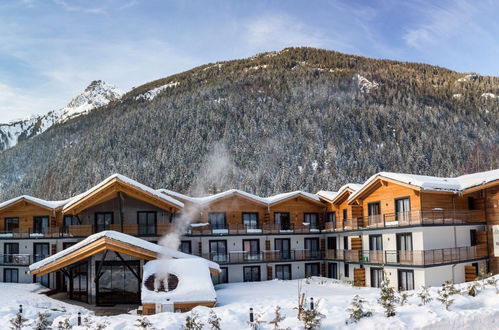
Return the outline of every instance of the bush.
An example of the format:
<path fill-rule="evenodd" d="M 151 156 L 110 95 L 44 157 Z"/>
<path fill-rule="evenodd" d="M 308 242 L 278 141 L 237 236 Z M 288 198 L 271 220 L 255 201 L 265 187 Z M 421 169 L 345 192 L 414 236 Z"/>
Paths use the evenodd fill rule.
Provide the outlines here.
<path fill-rule="evenodd" d="M 357 322 L 363 318 L 372 316 L 372 312 L 370 311 L 365 311 L 363 306 L 366 301 L 361 298 L 360 296 L 356 295 L 355 295 L 352 301 L 351 305 L 347 310 L 350 314 L 349 313 L 349 318 L 347 319 L 346 324 L 356 323 Z"/>
<path fill-rule="evenodd" d="M 208 318 L 208 323 L 211 327 L 211 330 L 221 330 L 220 323 L 221 320 L 212 309 L 210 312 L 209 320 Z"/>
<path fill-rule="evenodd" d="M 10 321 L 10 325 L 11 323 L 10 329 L 16 330 L 20 330 L 24 327 L 28 325 L 28 319 L 24 318 L 22 314 L 21 313 L 17 313 L 14 318 L 13 317 Z"/>
<path fill-rule="evenodd" d="M 34 330 L 46 330 L 51 329 L 50 325 L 50 321 L 47 319 L 52 315 L 46 311 L 44 312 L 40 312 L 38 313 L 38 317 L 33 327 Z"/>
<path fill-rule="evenodd" d="M 423 285 L 420 292 L 418 292 L 418 296 L 421 300 L 421 304 L 419 305 L 425 305 L 432 301 L 433 300 L 428 289 L 428 287 L 424 286 Z"/>
<path fill-rule="evenodd" d="M 182 329 L 187 330 L 200 330 L 202 329 L 204 325 L 199 319 L 199 315 L 195 312 L 191 312 L 191 314 L 186 317 L 185 323 Z"/>
<path fill-rule="evenodd" d="M 320 301 L 317 301 L 316 306 L 314 309 L 307 309 L 303 312 L 302 317 L 302 321 L 304 325 L 304 329 L 307 330 L 313 330 L 318 329 L 321 327 L 322 319 L 326 317 L 318 311 L 318 308 Z"/>
<path fill-rule="evenodd" d="M 454 301 L 455 300 L 451 297 L 454 295 L 458 293 L 458 291 L 456 290 L 452 281 L 446 281 L 446 284 L 438 291 L 439 297 L 436 299 L 439 300 L 445 307 L 447 311 Z"/>
<path fill-rule="evenodd" d="M 280 323 L 286 318 L 284 314 L 283 316 L 281 313 L 281 307 L 276 305 L 274 318 L 270 321 L 268 323 L 272 325 L 274 330 L 280 330 Z"/>
<path fill-rule="evenodd" d="M 144 317 L 137 319 L 134 325 L 135 327 L 146 330 L 152 330 L 155 328 L 151 325 L 153 324 L 145 317 Z"/>
<path fill-rule="evenodd" d="M 380 291 L 380 297 L 377 302 L 384 308 L 386 317 L 392 317 L 396 315 L 396 309 L 395 304 L 399 301 L 395 294 L 395 289 L 389 286 L 389 281 L 386 276 L 384 276 L 385 280 L 382 281 Z"/>

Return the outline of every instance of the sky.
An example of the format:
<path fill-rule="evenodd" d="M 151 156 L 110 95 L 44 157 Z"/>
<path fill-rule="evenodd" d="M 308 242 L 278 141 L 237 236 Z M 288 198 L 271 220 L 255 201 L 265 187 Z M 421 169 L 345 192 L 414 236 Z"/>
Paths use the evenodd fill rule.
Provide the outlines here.
<path fill-rule="evenodd" d="M 0 123 L 62 108 L 75 96 L 82 92 L 91 81 L 101 79 L 125 91 L 141 84 L 211 62 L 248 57 L 262 52 L 279 50 L 289 46 L 310 46 L 371 57 L 427 63 L 446 67 L 457 71 L 499 76 L 499 0 L 413 0 L 409 1 L 391 0 L 308 0 L 303 1 L 291 0 L 274 1 L 258 0 L 178 0 L 0 0 Z"/>

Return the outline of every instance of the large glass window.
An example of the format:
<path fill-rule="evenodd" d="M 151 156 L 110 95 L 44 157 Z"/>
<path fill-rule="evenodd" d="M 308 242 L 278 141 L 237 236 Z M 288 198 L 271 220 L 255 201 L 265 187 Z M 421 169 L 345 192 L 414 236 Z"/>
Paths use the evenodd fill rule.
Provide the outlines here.
<path fill-rule="evenodd" d="M 33 219 L 33 233 L 46 233 L 49 226 L 49 217 L 47 216 L 35 216 Z"/>
<path fill-rule="evenodd" d="M 410 233 L 400 233 L 402 234 L 397 234 L 397 257 L 398 255 L 397 261 L 398 263 L 407 264 L 412 264 L 413 255 L 412 252 L 413 248 L 412 239 L 412 234 Z"/>
<path fill-rule="evenodd" d="M 243 224 L 246 228 L 253 229 L 257 229 L 258 227 L 259 222 L 258 213 L 256 212 L 243 212 L 242 215 Z"/>
<path fill-rule="evenodd" d="M 305 249 L 307 253 L 307 257 L 312 258 L 316 258 L 320 256 L 319 239 L 317 238 L 305 238 Z"/>
<path fill-rule="evenodd" d="M 244 255 L 245 259 L 250 260 L 258 260 L 260 256 L 260 248 L 259 243 L 260 243 L 258 239 L 253 239 L 249 240 L 243 240 L 243 247 Z"/>
<path fill-rule="evenodd" d="M 64 215 L 63 222 L 63 226 L 67 228 L 74 225 L 80 225 L 78 217 L 73 215 Z"/>
<path fill-rule="evenodd" d="M 382 235 L 369 235 L 369 250 L 374 251 L 379 251 L 383 250 L 382 237 Z"/>
<path fill-rule="evenodd" d="M 279 258 L 283 260 L 290 259 L 291 257 L 290 239 L 275 239 L 275 249 L 279 254 Z"/>
<path fill-rule="evenodd" d="M 381 222 L 380 216 L 381 212 L 380 206 L 380 202 L 371 202 L 373 203 L 368 203 L 368 221 L 370 225 L 372 224 L 376 224 L 380 222 Z"/>
<path fill-rule="evenodd" d="M 95 232 L 99 232 L 102 231 L 107 230 L 109 229 L 111 224 L 113 224 L 114 220 L 114 216 L 112 212 L 102 212 L 98 213 L 95 213 Z"/>
<path fill-rule="evenodd" d="M 9 233 L 17 233 L 19 229 L 19 218 L 17 217 L 7 217 L 9 218 L 4 218 L 4 232 Z"/>
<path fill-rule="evenodd" d="M 381 283 L 383 280 L 384 276 L 383 269 L 381 268 L 372 268 L 370 269 L 371 283 L 371 287 L 381 288 Z"/>
<path fill-rule="evenodd" d="M 477 231 L 475 229 L 471 229 L 470 232 L 470 246 L 476 246 L 477 244 Z"/>
<path fill-rule="evenodd" d="M 218 262 L 227 262 L 228 260 L 227 247 L 227 241 L 225 240 L 214 240 L 209 242 L 210 246 L 210 255 L 213 261 Z"/>
<path fill-rule="evenodd" d="M 305 265 L 305 277 L 316 276 L 320 276 L 320 264 L 318 263 L 308 263 L 306 264 Z"/>
<path fill-rule="evenodd" d="M 316 213 L 305 213 L 304 216 L 304 222 L 309 224 L 309 228 L 312 229 L 317 229 L 318 227 L 318 214 Z"/>
<path fill-rule="evenodd" d="M 336 212 L 328 212 L 326 216 L 326 222 L 331 223 L 332 223 L 332 228 L 336 228 Z"/>
<path fill-rule="evenodd" d="M 348 278 L 350 276 L 349 273 L 349 268 L 350 270 L 349 264 L 346 264 L 345 262 L 344 267 L 344 276 Z"/>
<path fill-rule="evenodd" d="M 337 248 L 337 238 L 335 237 L 327 237 L 327 248 L 330 250 L 336 250 Z"/>
<path fill-rule="evenodd" d="M 336 263 L 329 263 L 329 277 L 334 279 L 338 279 L 338 264 Z"/>
<path fill-rule="evenodd" d="M 398 270 L 398 275 L 399 289 L 402 290 L 413 290 L 414 288 L 414 275 L 412 270 Z"/>
<path fill-rule="evenodd" d="M 18 269 L 14 268 L 4 268 L 4 282 L 9 283 L 18 283 L 19 281 L 19 280 L 18 273 L 19 275 Z"/>
<path fill-rule="evenodd" d="M 228 268 L 226 267 L 221 267 L 221 272 L 217 274 L 212 274 L 212 280 L 214 284 L 217 284 L 228 283 Z"/>
<path fill-rule="evenodd" d="M 139 235 L 156 235 L 156 230 L 157 214 L 158 213 L 149 211 L 147 212 L 143 211 L 139 211 L 138 213 L 137 211 L 137 217 L 138 231 Z"/>
<path fill-rule="evenodd" d="M 244 267 L 243 268 L 243 281 L 246 282 L 252 282 L 259 281 L 261 280 L 260 271 L 260 266 L 246 266 Z"/>
<path fill-rule="evenodd" d="M 275 270 L 276 278 L 282 280 L 291 280 L 291 265 L 287 264 L 285 265 L 277 265 L 275 266 Z"/>
<path fill-rule="evenodd" d="M 396 220 L 406 222 L 410 221 L 410 214 L 409 216 L 410 208 L 410 201 L 409 197 L 403 197 L 405 198 L 401 198 L 395 199 L 395 204 Z"/>
<path fill-rule="evenodd" d="M 11 264 L 16 262 L 17 260 L 17 256 L 19 253 L 19 243 L 4 243 L 4 258 L 3 262 L 7 264 Z"/>
<path fill-rule="evenodd" d="M 347 209 L 344 209 L 343 212 L 343 222 L 345 222 L 348 218 L 348 214 Z"/>
<path fill-rule="evenodd" d="M 140 268 L 139 261 L 135 260 L 125 260 L 128 266 L 128 267 L 121 261 L 106 261 L 100 266 L 101 261 L 96 261 L 95 269 L 100 270 L 100 274 L 97 274 L 98 278 L 97 289 L 97 304 L 115 304 L 119 303 L 124 304 L 134 304 L 140 301 L 139 293 L 140 291 L 140 283 L 135 274 L 140 274 Z"/>
<path fill-rule="evenodd" d="M 226 214 L 223 212 L 210 212 L 208 216 L 209 216 L 209 222 L 211 226 L 212 229 L 226 229 Z"/>
<path fill-rule="evenodd" d="M 290 216 L 291 215 L 287 212 L 275 212 L 274 215 L 274 222 L 280 230 L 287 230 L 291 229 Z"/>
<path fill-rule="evenodd" d="M 191 241 L 181 241 L 180 247 L 179 250 L 184 253 L 191 254 L 192 252 Z"/>
<path fill-rule="evenodd" d="M 48 288 L 49 288 L 50 284 L 50 279 L 49 274 L 48 274 L 41 276 L 36 276 L 35 274 L 35 282 L 40 284 Z"/>
<path fill-rule="evenodd" d="M 70 268 L 71 277 L 72 279 L 72 283 L 70 283 L 70 298 L 81 301 L 86 302 L 88 301 L 88 264 L 85 262 L 74 266 Z"/>
<path fill-rule="evenodd" d="M 34 262 L 36 262 L 44 259 L 50 255 L 49 249 L 50 247 L 49 243 L 34 243 L 33 246 L 34 255 L 33 258 Z"/>

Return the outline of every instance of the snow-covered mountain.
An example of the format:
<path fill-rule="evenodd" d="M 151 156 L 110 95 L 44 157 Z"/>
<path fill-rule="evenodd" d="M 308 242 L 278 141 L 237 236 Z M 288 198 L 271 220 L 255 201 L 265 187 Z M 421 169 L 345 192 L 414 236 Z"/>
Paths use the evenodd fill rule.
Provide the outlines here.
<path fill-rule="evenodd" d="M 90 111 L 108 104 L 110 102 L 118 100 L 124 94 L 119 89 L 100 80 L 92 82 L 83 92 L 71 100 L 71 102 L 64 108 L 50 112 L 46 114 L 15 121 L 5 124 L 0 124 L 0 152 L 14 146 L 18 143 L 22 141 L 37 135 L 43 132 L 53 125 L 58 123 L 62 123 L 72 118 L 86 114 Z"/>

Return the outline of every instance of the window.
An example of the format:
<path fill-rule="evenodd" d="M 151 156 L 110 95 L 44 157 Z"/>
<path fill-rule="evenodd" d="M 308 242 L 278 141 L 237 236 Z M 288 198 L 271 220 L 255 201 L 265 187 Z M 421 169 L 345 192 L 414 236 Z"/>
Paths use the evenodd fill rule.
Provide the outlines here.
<path fill-rule="evenodd" d="M 344 250 L 348 250 L 348 236 L 344 236 L 343 239 L 343 248 Z"/>
<path fill-rule="evenodd" d="M 291 229 L 290 218 L 290 214 L 286 212 L 275 212 L 274 215 L 274 221 L 277 226 L 278 224 L 279 229 L 282 230 L 287 230 Z"/>
<path fill-rule="evenodd" d="M 243 268 L 243 281 L 246 282 L 252 282 L 259 281 L 261 280 L 260 271 L 260 266 L 246 266 L 244 267 Z"/>
<path fill-rule="evenodd" d="M 258 260 L 259 258 L 260 249 L 259 244 L 260 243 L 258 239 L 251 239 L 249 240 L 243 240 L 243 244 L 244 258 L 247 260 Z"/>
<path fill-rule="evenodd" d="M 320 257 L 319 239 L 317 238 L 305 238 L 305 247 L 306 257 L 309 258 L 316 258 Z"/>
<path fill-rule="evenodd" d="M 337 249 L 337 238 L 335 237 L 327 237 L 327 248 L 330 249 L 334 250 Z"/>
<path fill-rule="evenodd" d="M 258 213 L 256 212 L 243 212 L 242 214 L 243 224 L 246 228 L 255 229 L 257 229 L 259 224 Z"/>
<path fill-rule="evenodd" d="M 275 249 L 279 254 L 280 259 L 284 260 L 288 259 L 292 259 L 291 258 L 290 239 L 275 239 Z"/>
<path fill-rule="evenodd" d="M 380 207 L 380 202 L 371 202 L 373 203 L 368 203 L 368 215 L 371 216 L 377 215 L 381 214 Z"/>
<path fill-rule="evenodd" d="M 471 210 L 475 210 L 475 198 L 471 196 L 469 196 L 467 200 L 468 204 L 468 209 Z"/>
<path fill-rule="evenodd" d="M 349 276 L 349 264 L 346 264 L 345 262 L 344 267 L 344 276 L 348 278 Z"/>
<path fill-rule="evenodd" d="M 369 250 L 373 251 L 379 251 L 383 250 L 382 237 L 382 235 L 369 235 Z"/>
<path fill-rule="evenodd" d="M 306 264 L 305 265 L 305 277 L 316 276 L 320 276 L 320 264 L 318 263 L 308 263 Z"/>
<path fill-rule="evenodd" d="M 318 227 L 318 214 L 316 213 L 305 213 L 304 216 L 304 223 L 308 223 L 310 229 L 317 229 Z"/>
<path fill-rule="evenodd" d="M 370 269 L 371 281 L 371 287 L 381 288 L 381 283 L 383 280 L 384 276 L 383 269 L 381 268 L 372 268 Z"/>
<path fill-rule="evenodd" d="M 50 279 L 49 274 L 45 274 L 47 275 L 39 276 L 34 275 L 34 282 L 38 283 L 46 287 L 47 288 L 49 288 L 50 283 Z"/>
<path fill-rule="evenodd" d="M 410 201 L 409 197 L 403 197 L 405 198 L 401 198 L 395 199 L 395 207 L 396 221 L 400 221 L 409 222 L 410 220 L 409 214 L 410 210 Z"/>
<path fill-rule="evenodd" d="M 150 212 L 140 211 L 138 212 L 137 213 L 137 217 L 138 231 L 139 235 L 155 235 L 156 233 L 157 214 L 158 213 L 149 211 Z"/>
<path fill-rule="evenodd" d="M 63 242 L 63 250 L 68 248 L 74 245 L 75 244 L 77 243 L 75 242 Z"/>
<path fill-rule="evenodd" d="M 412 270 L 398 270 L 398 279 L 399 289 L 402 290 L 413 290 L 414 288 L 414 275 Z"/>
<path fill-rule="evenodd" d="M 470 232 L 470 246 L 476 246 L 477 244 L 477 231 L 475 229 L 471 229 Z"/>
<path fill-rule="evenodd" d="M 73 225 L 77 225 L 80 224 L 79 221 L 78 217 L 73 215 L 64 215 L 63 222 L 63 226 L 67 228 Z"/>
<path fill-rule="evenodd" d="M 111 224 L 113 224 L 114 220 L 114 216 L 112 212 L 101 212 L 99 213 L 95 213 L 95 232 L 99 232 L 104 230 L 108 230 Z"/>
<path fill-rule="evenodd" d="M 227 248 L 227 244 L 226 240 L 215 240 L 209 242 L 210 248 L 210 255 L 213 261 L 218 262 L 226 262 L 228 261 Z"/>
<path fill-rule="evenodd" d="M 18 269 L 14 268 L 5 268 L 4 271 L 4 281 L 2 282 L 11 283 L 17 283 L 19 282 L 18 273 Z"/>
<path fill-rule="evenodd" d="M 336 263 L 329 263 L 329 277 L 334 279 L 338 279 L 338 264 Z"/>
<path fill-rule="evenodd" d="M 47 229 L 49 226 L 49 217 L 47 216 L 35 216 L 33 219 L 33 233 L 46 233 Z"/>
<path fill-rule="evenodd" d="M 7 264 L 11 264 L 17 262 L 16 257 L 19 253 L 19 244 L 17 243 L 5 243 L 4 246 L 4 258 L 3 262 Z"/>
<path fill-rule="evenodd" d="M 347 209 L 344 209 L 343 212 L 343 222 L 345 222 L 347 220 L 348 216 L 348 214 Z"/>
<path fill-rule="evenodd" d="M 34 262 L 36 262 L 44 259 L 50 255 L 49 248 L 49 243 L 34 243 L 33 246 L 34 255 L 33 258 Z"/>
<path fill-rule="evenodd" d="M 326 222 L 331 224 L 330 226 L 335 229 L 336 227 L 336 212 L 328 212 L 326 215 Z"/>
<path fill-rule="evenodd" d="M 224 212 L 211 212 L 208 214 L 209 218 L 209 222 L 211 226 L 212 229 L 226 229 L 226 216 Z"/>
<path fill-rule="evenodd" d="M 275 266 L 275 270 L 276 278 L 282 280 L 291 280 L 291 265 L 287 264 L 285 265 L 277 265 Z"/>
<path fill-rule="evenodd" d="M 4 219 L 4 231 L 7 233 L 13 233 L 18 232 L 19 226 L 19 218 L 17 217 L 10 217 Z"/>
<path fill-rule="evenodd" d="M 228 283 L 228 268 L 226 267 L 220 267 L 221 271 L 220 273 L 216 274 L 212 274 L 212 280 L 214 284 L 217 284 Z"/>
<path fill-rule="evenodd" d="M 404 233 L 402 234 L 397 234 L 397 250 L 402 251 L 412 251 L 412 234 L 410 233 Z"/>
<path fill-rule="evenodd" d="M 180 245 L 179 250 L 184 253 L 191 254 L 192 252 L 191 241 L 181 241 Z"/>

